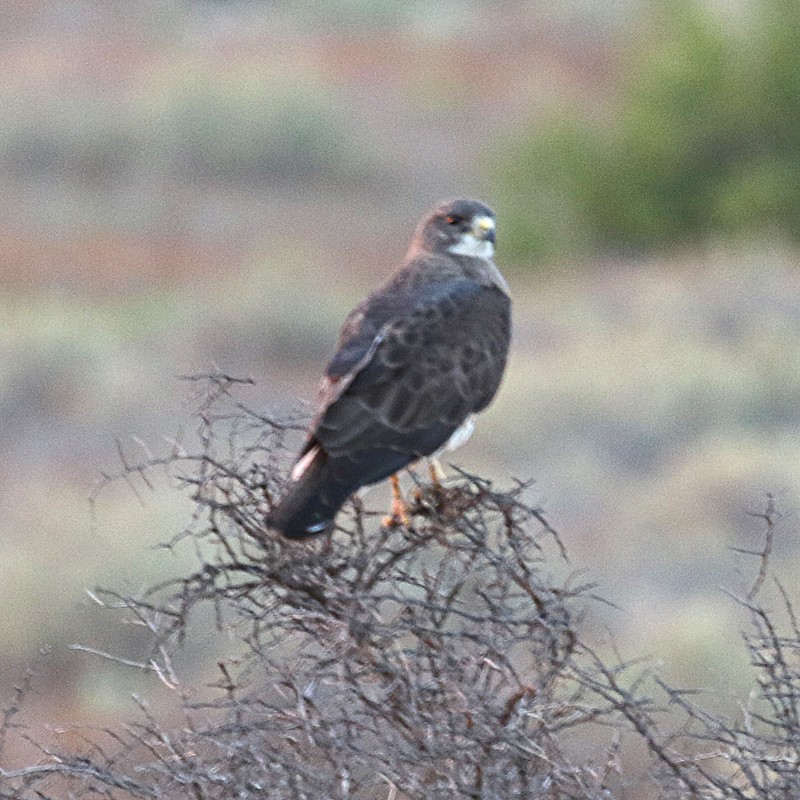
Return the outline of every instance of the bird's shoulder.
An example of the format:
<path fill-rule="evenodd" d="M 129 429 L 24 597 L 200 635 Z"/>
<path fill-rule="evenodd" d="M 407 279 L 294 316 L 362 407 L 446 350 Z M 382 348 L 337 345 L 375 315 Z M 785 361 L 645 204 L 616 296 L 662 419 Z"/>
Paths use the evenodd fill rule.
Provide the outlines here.
<path fill-rule="evenodd" d="M 326 378 L 335 380 L 352 371 L 389 332 L 399 334 L 413 326 L 436 323 L 443 314 L 447 316 L 470 301 L 483 291 L 497 288 L 503 292 L 484 265 L 471 263 L 482 260 L 465 258 L 448 258 L 426 254 L 410 258 L 390 279 L 360 302 L 347 317 L 342 327 L 335 352 L 326 369 Z"/>

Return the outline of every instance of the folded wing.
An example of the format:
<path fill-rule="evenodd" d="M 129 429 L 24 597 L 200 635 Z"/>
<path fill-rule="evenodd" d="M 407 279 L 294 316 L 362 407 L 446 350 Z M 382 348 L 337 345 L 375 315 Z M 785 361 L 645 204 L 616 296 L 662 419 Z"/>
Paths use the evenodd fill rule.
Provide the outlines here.
<path fill-rule="evenodd" d="M 336 354 L 328 366 L 321 394 L 322 406 L 296 465 L 295 485 L 269 521 L 289 536 L 301 537 L 324 530 L 347 497 L 362 486 L 380 481 L 417 459 L 438 451 L 468 416 L 485 408 L 497 392 L 504 370 L 510 337 L 510 300 L 498 287 L 463 279 L 425 286 L 416 291 L 393 294 L 388 307 L 384 296 L 365 301 L 346 322 Z"/>

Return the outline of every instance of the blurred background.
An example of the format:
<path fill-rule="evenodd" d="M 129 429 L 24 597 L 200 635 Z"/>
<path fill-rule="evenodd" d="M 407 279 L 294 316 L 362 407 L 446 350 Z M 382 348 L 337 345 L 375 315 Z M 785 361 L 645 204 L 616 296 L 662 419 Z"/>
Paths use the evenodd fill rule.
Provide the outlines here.
<path fill-rule="evenodd" d="M 134 592 L 186 567 L 192 557 L 150 548 L 181 530 L 190 513 L 186 497 L 164 487 L 139 499 L 124 485 L 104 490 L 91 514 L 88 498 L 100 474 L 120 465 L 116 441 L 132 459 L 168 450 L 168 439 L 190 424 L 191 387 L 175 376 L 216 368 L 257 381 L 241 398 L 263 411 L 288 413 L 311 402 L 344 315 L 399 262 L 422 211 L 449 195 L 476 195 L 496 208 L 499 220 L 498 260 L 512 287 L 516 311 L 513 356 L 501 393 L 455 462 L 507 486 L 513 477 L 535 480 L 532 493 L 561 533 L 576 570 L 616 605 L 598 624 L 600 644 L 615 640 L 625 656 L 655 655 L 670 679 L 727 697 L 746 693 L 750 679 L 737 635 L 743 618 L 721 587 L 742 591 L 754 566 L 731 549 L 760 546 L 758 512 L 771 491 L 786 512 L 797 507 L 800 478 L 800 70 L 800 5 L 788 0 L 603 0 L 248 2 L 244 0 L 3 0 L 0 16 L 0 694 L 4 698 L 29 663 L 40 671 L 33 711 L 48 723 L 113 719 L 151 679 L 68 650 L 73 641 L 136 655 L 136 636 L 93 609 L 83 590 L 99 585 Z M 778 534 L 776 564 L 795 600 L 800 556 L 793 518 Z"/>

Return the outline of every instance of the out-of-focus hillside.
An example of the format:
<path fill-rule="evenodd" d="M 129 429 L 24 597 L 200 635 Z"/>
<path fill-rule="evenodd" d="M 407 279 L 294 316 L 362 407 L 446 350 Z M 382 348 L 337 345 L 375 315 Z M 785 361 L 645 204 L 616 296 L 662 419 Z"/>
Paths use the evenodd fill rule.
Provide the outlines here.
<path fill-rule="evenodd" d="M 86 500 L 99 473 L 117 464 L 117 438 L 130 455 L 143 445 L 156 451 L 187 422 L 189 387 L 174 376 L 217 368 L 255 378 L 246 400 L 266 410 L 288 411 L 313 400 L 315 384 L 345 313 L 399 261 L 420 212 L 443 196 L 475 194 L 494 204 L 497 150 L 555 98 L 592 98 L 601 107 L 618 82 L 616 51 L 631 27 L 590 8 L 556 12 L 525 3 L 451 4 L 436 13 L 421 3 L 402 15 L 350 12 L 337 20 L 251 3 L 150 3 L 133 13 L 127 3 L 11 3 L 0 16 L 0 286 L 0 549 L 0 622 L 4 631 L 0 678 L 8 686 L 42 647 L 51 646 L 42 668 L 54 694 L 43 701 L 61 720 L 113 711 L 94 662 L 65 648 L 76 639 L 103 648 L 127 648 L 128 630 L 108 632 L 81 599 L 85 586 L 139 587 L 182 568 L 168 552 L 147 547 L 178 532 L 188 510 L 185 498 L 163 487 L 141 506 L 132 491 L 101 493 L 93 521 Z M 468 446 L 453 459 L 498 481 L 529 477 L 579 567 L 599 581 L 599 593 L 622 606 L 610 623 L 629 654 L 656 653 L 683 683 L 742 688 L 748 679 L 733 660 L 737 612 L 717 587 L 736 583 L 734 547 L 748 547 L 755 524 L 747 516 L 770 490 L 790 509 L 799 501 L 800 276 L 794 247 L 769 234 L 732 246 L 718 240 L 676 253 L 635 259 L 587 258 L 567 271 L 504 256 L 501 212 L 498 260 L 510 278 L 516 304 L 514 352 L 504 388 Z M 781 568 L 798 564 L 796 542 L 779 541 Z"/>

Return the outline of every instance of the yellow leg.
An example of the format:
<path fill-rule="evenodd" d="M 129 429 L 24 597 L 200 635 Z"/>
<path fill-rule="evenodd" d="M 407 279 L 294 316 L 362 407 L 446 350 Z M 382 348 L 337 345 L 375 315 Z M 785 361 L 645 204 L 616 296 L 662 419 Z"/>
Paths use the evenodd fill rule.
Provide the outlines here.
<path fill-rule="evenodd" d="M 410 527 L 410 520 L 406 506 L 401 493 L 399 479 L 395 473 L 389 477 L 392 490 L 392 505 L 390 513 L 383 521 L 384 526 L 396 526 L 401 524 L 406 527 Z"/>
<path fill-rule="evenodd" d="M 431 457 L 428 461 L 429 474 L 434 488 L 438 489 L 442 488 L 442 483 L 445 479 L 446 475 L 442 466 L 438 459 Z"/>

